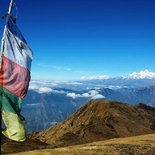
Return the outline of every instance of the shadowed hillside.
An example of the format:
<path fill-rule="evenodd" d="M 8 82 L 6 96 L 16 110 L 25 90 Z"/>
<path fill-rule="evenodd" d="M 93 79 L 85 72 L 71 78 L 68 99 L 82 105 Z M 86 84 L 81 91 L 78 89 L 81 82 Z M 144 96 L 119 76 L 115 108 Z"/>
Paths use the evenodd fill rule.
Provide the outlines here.
<path fill-rule="evenodd" d="M 147 107 L 142 104 L 135 106 L 130 106 L 130 105 L 112 101 L 93 101 L 88 103 L 77 111 L 66 120 L 44 131 L 36 133 L 31 134 L 30 138 L 37 139 L 41 141 L 49 144 L 54 147 L 59 147 L 86 143 L 114 138 L 125 137 L 153 133 L 155 133 L 155 109 Z"/>
<path fill-rule="evenodd" d="M 1 136 L 1 153 L 2 155 L 5 154 L 14 153 L 18 152 L 19 153 L 25 151 L 36 150 L 46 148 L 48 147 L 48 144 L 42 142 L 38 140 L 34 140 L 27 138 L 26 141 L 22 142 L 18 142 L 10 140 L 6 138 L 2 135 Z"/>

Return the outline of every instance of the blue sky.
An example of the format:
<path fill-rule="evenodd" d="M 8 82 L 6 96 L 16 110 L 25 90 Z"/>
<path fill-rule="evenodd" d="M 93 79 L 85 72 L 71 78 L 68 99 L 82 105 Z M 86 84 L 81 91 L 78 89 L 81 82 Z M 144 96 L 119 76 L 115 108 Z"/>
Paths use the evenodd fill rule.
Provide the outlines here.
<path fill-rule="evenodd" d="M 28 42 L 34 53 L 34 58 L 32 66 L 32 79 L 42 79 L 65 80 L 79 79 L 83 76 L 94 76 L 101 75 L 118 76 L 130 74 L 135 71 L 139 71 L 147 69 L 155 73 L 155 0 L 75 0 L 55 0 L 57 1 L 49 0 L 40 1 L 24 0 L 15 0 L 17 8 L 17 24 Z M 0 0 L 0 14 L 1 16 L 8 10 L 9 0 Z M 5 20 L 0 20 L 0 36 L 2 36 Z M 14 7 L 14 12 L 16 11 L 16 7 Z"/>

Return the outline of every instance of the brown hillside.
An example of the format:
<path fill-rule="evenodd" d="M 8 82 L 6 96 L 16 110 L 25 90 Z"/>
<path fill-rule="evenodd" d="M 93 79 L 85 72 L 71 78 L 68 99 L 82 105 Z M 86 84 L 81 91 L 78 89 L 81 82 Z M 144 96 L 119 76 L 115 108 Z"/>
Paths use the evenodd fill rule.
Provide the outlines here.
<path fill-rule="evenodd" d="M 117 102 L 109 101 L 94 101 L 90 102 L 81 108 L 67 119 L 67 120 L 60 123 L 42 132 L 36 133 L 31 134 L 30 138 L 38 139 L 42 141 L 52 145 L 54 147 L 66 146 L 70 145 L 86 143 L 114 138 L 122 137 L 126 137 L 151 133 L 155 133 L 155 109 L 153 108 L 149 109 L 142 106 L 142 104 L 137 106 L 130 106 L 130 105 Z"/>

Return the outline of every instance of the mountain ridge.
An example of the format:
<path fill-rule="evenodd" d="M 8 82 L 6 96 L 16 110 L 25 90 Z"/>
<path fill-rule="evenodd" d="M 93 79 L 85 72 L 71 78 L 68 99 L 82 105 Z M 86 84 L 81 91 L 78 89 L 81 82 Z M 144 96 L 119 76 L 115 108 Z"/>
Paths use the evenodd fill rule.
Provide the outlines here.
<path fill-rule="evenodd" d="M 48 129 L 41 132 L 31 134 L 30 137 L 31 138 L 37 139 L 41 141 L 49 144 L 54 147 L 58 147 L 88 143 L 90 142 L 104 140 L 113 138 L 126 137 L 145 134 L 151 133 L 155 133 L 155 111 L 154 107 L 150 113 L 146 111 L 144 106 L 142 109 L 140 106 L 131 106 L 127 104 L 113 101 L 104 101 L 98 100 L 96 101 L 92 101 L 88 103 L 82 107 L 73 114 L 66 120 Z M 149 112 L 151 110 L 147 108 Z"/>

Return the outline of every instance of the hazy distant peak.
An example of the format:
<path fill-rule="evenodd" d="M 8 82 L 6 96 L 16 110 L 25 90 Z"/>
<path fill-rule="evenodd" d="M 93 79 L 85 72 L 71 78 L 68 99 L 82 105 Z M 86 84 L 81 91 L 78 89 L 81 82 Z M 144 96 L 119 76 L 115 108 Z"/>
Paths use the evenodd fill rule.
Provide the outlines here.
<path fill-rule="evenodd" d="M 155 73 L 153 72 L 148 71 L 150 70 L 146 70 L 138 72 L 134 72 L 130 74 L 129 74 L 128 78 L 133 79 L 143 79 L 148 78 L 146 79 L 151 79 L 155 78 Z"/>
<path fill-rule="evenodd" d="M 80 78 L 83 80 L 102 80 L 110 78 L 109 76 L 105 75 L 102 75 L 98 76 L 84 76 Z"/>

